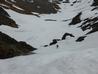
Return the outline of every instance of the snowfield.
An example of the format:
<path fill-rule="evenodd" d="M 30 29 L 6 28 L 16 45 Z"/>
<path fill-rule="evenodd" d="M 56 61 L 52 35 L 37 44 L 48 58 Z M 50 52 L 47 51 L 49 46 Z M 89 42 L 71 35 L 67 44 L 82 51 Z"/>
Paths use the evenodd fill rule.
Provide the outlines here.
<path fill-rule="evenodd" d="M 97 41 L 98 36 L 98 32 L 88 35 L 83 42 L 76 42 L 75 40 L 79 37 L 84 35 L 88 32 L 87 31 L 83 32 L 80 28 L 76 28 L 81 24 L 79 23 L 78 25 L 70 26 L 68 25 L 71 21 L 72 18 L 80 12 L 82 12 L 82 14 L 81 19 L 83 20 L 89 17 L 91 17 L 98 16 L 98 12 L 97 10 L 93 11 L 90 10 L 94 7 L 89 6 L 92 4 L 92 0 L 80 0 L 80 2 L 78 3 L 76 3 L 72 6 L 70 6 L 71 3 L 64 3 L 60 5 L 61 9 L 57 14 L 53 14 L 47 15 L 48 14 L 43 14 L 39 15 L 42 16 L 39 18 L 35 16 L 27 15 L 20 14 L 10 10 L 7 10 L 8 12 L 15 21 L 19 24 L 19 28 L 17 29 L 6 26 L 0 26 L 0 31 L 7 34 L 12 37 L 19 41 L 25 41 L 29 44 L 39 49 L 35 51 L 36 54 L 25 56 L 20 56 L 9 59 L 3 60 L 0 59 L 0 74 L 98 74 L 98 51 L 98 39 Z M 47 47 L 43 47 L 43 45 L 49 44 L 53 39 L 60 39 L 65 32 L 71 33 L 76 36 L 74 37 L 76 38 L 67 37 L 67 39 L 62 41 L 60 41 L 57 43 L 59 46 L 57 49 L 56 45 L 55 45 Z M 57 21 L 45 21 L 45 19 L 50 19 L 55 20 Z M 64 20 L 68 20 L 69 21 L 64 21 Z M 72 2 L 74 1 L 72 0 L 71 0 Z"/>

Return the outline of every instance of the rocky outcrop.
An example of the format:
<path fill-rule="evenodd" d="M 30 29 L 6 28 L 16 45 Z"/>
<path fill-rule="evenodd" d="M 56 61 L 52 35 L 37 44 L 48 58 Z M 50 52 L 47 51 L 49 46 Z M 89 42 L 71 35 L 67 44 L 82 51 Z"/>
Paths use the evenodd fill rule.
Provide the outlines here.
<path fill-rule="evenodd" d="M 74 37 L 75 37 L 73 34 L 69 33 L 65 33 L 62 37 L 62 38 L 60 39 L 65 40 L 67 36 Z"/>
<path fill-rule="evenodd" d="M 74 16 L 70 24 L 68 25 L 73 25 L 77 24 L 81 22 L 81 18 L 80 18 L 82 14 L 82 12 L 78 13 L 75 17 Z"/>
<path fill-rule="evenodd" d="M 11 18 L 9 14 L 1 7 L 0 8 L 0 25 L 4 25 L 16 28 L 18 28 L 18 26 L 14 20 L 12 19 Z"/>
<path fill-rule="evenodd" d="M 80 36 L 76 41 L 76 42 L 80 42 L 84 40 L 87 36 Z"/>
<path fill-rule="evenodd" d="M 93 2 L 92 6 L 98 6 L 98 0 L 93 0 Z"/>
<path fill-rule="evenodd" d="M 82 12 L 78 13 L 75 17 L 74 16 L 70 24 L 68 25 L 75 25 L 81 22 L 81 18 L 80 18 L 82 14 Z"/>
<path fill-rule="evenodd" d="M 13 0 L 15 1 L 9 0 L 4 1 L 6 0 L 0 0 L 0 6 L 7 8 L 22 14 L 28 14 L 32 15 L 39 16 L 39 15 L 32 13 L 35 12 L 41 14 L 48 14 L 53 13 L 57 13 L 57 12 L 60 8 L 56 3 L 52 3 L 47 1 L 48 0 L 43 1 L 39 0 L 35 0 L 32 2 L 28 2 L 24 0 Z M 2 6 L 2 4 L 3 4 L 3 5 Z"/>
<path fill-rule="evenodd" d="M 7 17 L 11 17 L 10 16 L 1 6 L 0 9 L 0 17 L 2 15 Z"/>
<path fill-rule="evenodd" d="M 33 53 L 31 52 L 35 50 L 37 49 L 33 47 L 26 43 L 27 42 L 19 41 L 19 42 L 5 34 L 1 32 L 0 33 L 0 59 L 4 59 L 13 57 L 21 55 L 25 55 Z M 9 14 L 1 7 L 0 8 L 0 25 L 4 25 L 16 28 L 18 28 L 18 26 L 14 20 L 12 19 L 11 18 Z"/>
<path fill-rule="evenodd" d="M 86 34 L 86 35 L 89 34 L 93 33 L 98 31 L 98 17 L 97 16 L 95 17 L 90 17 L 83 20 L 82 20 L 81 19 L 82 12 L 79 13 L 74 17 L 73 18 L 70 24 L 69 22 L 69 25 L 78 25 L 76 24 L 80 23 L 82 24 L 81 25 L 77 27 L 82 29 L 82 31 L 91 30 L 87 33 Z M 82 21 L 82 22 L 82 23 L 80 22 Z"/>
<path fill-rule="evenodd" d="M 53 39 L 48 45 L 44 45 L 44 47 L 53 46 L 51 45 L 56 45 L 57 49 L 59 47 L 58 42 L 66 39 L 67 36 L 72 37 L 76 37 L 72 34 L 70 33 L 66 33 L 59 39 Z"/>
<path fill-rule="evenodd" d="M 13 57 L 17 56 L 22 55 L 32 54 L 32 50 L 33 51 L 37 49 L 33 47 L 26 43 L 27 42 L 19 41 L 19 42 L 5 34 L 1 32 L 0 33 L 0 59 L 4 59 Z"/>
<path fill-rule="evenodd" d="M 98 30 L 98 17 L 91 17 L 93 18 L 89 18 L 85 19 L 81 26 L 79 26 L 83 31 L 90 30 L 87 34 L 94 33 L 92 32 L 97 32 Z"/>
<path fill-rule="evenodd" d="M 18 28 L 18 26 L 14 20 L 8 17 L 1 15 L 0 16 L 0 25 L 4 25 L 16 28 Z"/>

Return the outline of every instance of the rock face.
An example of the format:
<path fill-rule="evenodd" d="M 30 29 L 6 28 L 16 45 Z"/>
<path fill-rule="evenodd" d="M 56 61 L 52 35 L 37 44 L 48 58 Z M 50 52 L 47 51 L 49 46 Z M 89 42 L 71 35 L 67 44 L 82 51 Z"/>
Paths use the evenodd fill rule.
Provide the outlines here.
<path fill-rule="evenodd" d="M 11 27 L 18 28 L 18 26 L 14 20 L 10 18 L 10 16 L 1 6 L 0 8 L 0 25 L 6 25 Z"/>
<path fill-rule="evenodd" d="M 0 25 L 6 25 L 11 27 L 18 28 L 18 26 L 14 20 L 8 17 L 1 15 L 0 16 Z"/>
<path fill-rule="evenodd" d="M 84 31 L 90 29 L 90 31 L 86 34 L 94 33 L 92 32 L 97 32 L 98 30 L 98 17 L 93 17 L 95 18 L 89 18 L 85 19 L 81 26 L 78 26 Z"/>
<path fill-rule="evenodd" d="M 78 25 L 76 24 L 81 23 L 80 27 L 79 25 L 78 27 L 82 29 L 82 31 L 85 31 L 89 29 L 90 30 L 87 34 L 86 32 L 86 35 L 89 34 L 93 33 L 98 31 L 98 16 L 94 17 L 90 17 L 83 20 L 80 19 L 80 18 L 82 14 L 82 12 L 79 13 L 74 17 L 73 18 L 70 24 L 69 22 L 69 25 Z M 82 24 L 81 22 L 82 20 Z"/>
<path fill-rule="evenodd" d="M 13 0 L 15 1 L 9 0 L 5 0 L 7 1 L 3 0 L 4 1 L 1 0 L 0 1 L 0 6 L 7 8 L 22 14 L 28 14 L 37 16 L 39 16 L 35 14 L 32 12 L 41 13 L 39 14 L 44 14 L 57 13 L 58 9 L 60 9 L 60 7 L 55 3 L 48 2 L 48 0 L 43 0 L 45 1 L 41 0 L 34 0 L 33 2 L 31 1 L 27 2 L 27 0 Z M 17 7 L 18 7 L 18 8 L 17 9 Z"/>
<path fill-rule="evenodd" d="M 0 17 L 2 15 L 7 17 L 11 17 L 10 16 L 1 6 L 0 9 Z"/>
<path fill-rule="evenodd" d="M 31 52 L 35 50 L 37 49 L 31 46 L 25 42 L 21 41 L 19 42 L 5 34 L 1 32 L 0 33 L 0 59 L 4 59 L 13 57 L 21 55 L 25 55 L 33 53 Z M 12 17 L 1 7 L 4 7 L 0 5 L 1 6 L 0 9 L 0 25 L 4 25 L 9 26 L 14 28 L 18 28 L 18 26 L 14 20 L 10 18 Z M 12 5 L 8 3 L 4 0 L 0 0 L 0 4 L 4 3 L 5 4 L 8 6 L 10 6 Z"/>
<path fill-rule="evenodd" d="M 0 33 L 0 59 L 4 59 L 14 57 L 14 56 L 25 55 L 32 53 L 32 51 L 36 50 L 37 49 L 33 47 L 22 41 L 19 42 L 5 34 L 1 32 Z"/>

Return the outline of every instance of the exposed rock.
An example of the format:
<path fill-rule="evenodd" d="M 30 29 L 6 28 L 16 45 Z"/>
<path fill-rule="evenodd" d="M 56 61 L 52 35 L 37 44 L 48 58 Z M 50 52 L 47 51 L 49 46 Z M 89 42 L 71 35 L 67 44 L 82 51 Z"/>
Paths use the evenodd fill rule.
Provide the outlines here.
<path fill-rule="evenodd" d="M 70 0 L 66 0 L 64 1 L 62 2 L 64 3 L 70 3 Z"/>
<path fill-rule="evenodd" d="M 49 2 L 42 4 L 35 2 L 33 4 L 33 11 L 41 14 L 46 14 L 57 13 L 58 9 L 60 9 L 60 7 L 55 3 L 51 3 Z"/>
<path fill-rule="evenodd" d="M 52 42 L 49 43 L 49 45 L 44 45 L 44 47 L 52 46 L 53 45 L 58 44 L 56 43 L 62 39 L 53 39 Z M 56 45 L 57 49 L 59 46 L 60 45 Z"/>
<path fill-rule="evenodd" d="M 22 41 L 19 42 L 5 34 L 1 32 L 0 33 L 0 59 L 4 59 L 13 57 L 21 55 L 25 55 L 33 53 L 31 52 L 37 49 L 33 47 L 26 43 Z"/>
<path fill-rule="evenodd" d="M 93 2 L 92 6 L 98 6 L 98 0 L 93 0 Z"/>
<path fill-rule="evenodd" d="M 18 26 L 14 20 L 8 17 L 1 15 L 0 16 L 0 25 L 6 25 L 11 27 L 18 28 Z"/>
<path fill-rule="evenodd" d="M 56 21 L 58 20 L 50 19 L 45 19 L 45 21 Z"/>
<path fill-rule="evenodd" d="M 15 1 L 12 1 L 12 0 L 6 0 L 6 1 L 5 0 L 4 1 L 0 1 L 1 5 L 0 6 L 3 6 L 4 7 L 3 5 L 5 5 L 5 9 L 6 7 L 12 10 L 22 14 L 30 14 L 30 15 L 34 15 L 39 17 L 39 15 L 35 14 L 33 12 L 39 13 L 39 14 L 50 14 L 50 13 L 57 13 L 58 9 L 60 9 L 60 7 L 56 3 L 52 3 L 47 1 L 47 0 L 43 1 L 42 0 L 35 0 L 33 2 L 28 2 L 23 0 L 15 0 Z M 2 5 L 2 4 L 4 4 Z"/>
<path fill-rule="evenodd" d="M 57 42 L 56 38 L 55 40 L 54 38 L 53 41 L 48 45 L 52 46 L 50 45 L 55 45 Z"/>
<path fill-rule="evenodd" d="M 60 41 L 65 40 L 67 36 L 74 37 L 75 37 L 73 34 L 69 33 L 65 33 L 62 37 L 61 39 L 53 39 L 52 42 L 51 41 L 48 45 L 44 45 L 44 47 L 53 46 L 51 45 L 56 45 L 56 49 L 57 48 L 60 46 L 57 44 L 59 40 Z"/>
<path fill-rule="evenodd" d="M 1 6 L 0 9 L 0 17 L 2 15 L 7 17 L 11 17 L 10 16 Z"/>
<path fill-rule="evenodd" d="M 10 16 L 4 9 L 0 7 L 0 25 L 6 25 L 11 27 L 18 28 L 18 26 L 14 20 L 10 18 Z"/>
<path fill-rule="evenodd" d="M 82 36 L 80 37 L 76 40 L 76 42 L 80 42 L 84 40 L 85 38 L 86 37 L 88 36 Z"/>
<path fill-rule="evenodd" d="M 36 48 L 34 48 L 26 43 L 22 41 L 19 42 L 5 34 L 1 32 L 0 33 L 0 59 L 4 59 L 14 57 L 14 56 L 25 55 L 32 53 L 32 51 L 36 50 Z M 0 6 L 0 25 L 6 25 L 11 27 L 18 28 L 18 26 L 14 20 L 12 19 L 11 18 L 9 14 L 2 8 Z"/>
<path fill-rule="evenodd" d="M 91 11 L 98 10 L 98 7 L 94 7 Z"/>
<path fill-rule="evenodd" d="M 72 2 L 71 6 L 72 6 L 77 3 L 81 2 L 81 0 L 76 0 Z"/>
<path fill-rule="evenodd" d="M 42 47 L 48 47 L 50 45 L 45 45 Z"/>
<path fill-rule="evenodd" d="M 92 27 L 91 25 L 92 28 L 93 29 L 86 34 L 90 34 L 98 31 L 98 22 L 96 23 L 94 23 Z"/>
<path fill-rule="evenodd" d="M 98 31 L 98 17 L 93 17 L 95 18 L 89 18 L 85 19 L 81 26 L 78 26 L 84 31 L 89 29 L 90 31 L 86 34 L 88 34 Z"/>
<path fill-rule="evenodd" d="M 71 6 L 73 6 L 76 2 L 77 4 L 77 0 L 73 2 L 72 2 Z"/>
<path fill-rule="evenodd" d="M 82 12 L 79 12 L 81 13 L 77 13 L 79 14 L 74 17 L 69 25 L 74 25 L 80 23 L 81 21 L 80 16 L 81 18 Z"/>
<path fill-rule="evenodd" d="M 69 33 L 65 33 L 62 37 L 62 38 L 60 39 L 65 40 L 67 36 L 74 37 L 76 37 L 74 35 Z"/>

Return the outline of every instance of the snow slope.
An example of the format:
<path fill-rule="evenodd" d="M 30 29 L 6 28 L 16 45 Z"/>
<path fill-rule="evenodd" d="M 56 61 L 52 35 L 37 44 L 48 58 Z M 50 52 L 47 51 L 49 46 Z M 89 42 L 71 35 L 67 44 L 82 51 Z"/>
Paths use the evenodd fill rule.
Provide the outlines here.
<path fill-rule="evenodd" d="M 92 4 L 92 0 L 80 0 L 80 2 L 75 4 L 72 6 L 69 5 L 72 3 L 66 4 L 62 4 L 60 5 L 62 9 L 56 14 L 52 14 L 48 15 L 42 14 L 40 18 L 33 16 L 20 14 L 10 10 L 7 10 L 8 12 L 15 21 L 20 25 L 19 28 L 20 29 L 15 29 L 5 26 L 0 26 L 0 31 L 1 31 L 20 41 L 20 40 L 25 41 L 31 45 L 38 48 L 38 50 L 34 51 L 37 53 L 33 55 L 15 57 L 10 59 L 2 60 L 0 60 L 0 74 L 98 74 L 98 54 L 97 50 L 98 48 L 98 42 L 97 40 L 98 34 L 97 32 L 89 35 L 88 36 L 83 42 L 75 42 L 75 41 L 78 37 L 83 35 L 87 33 L 85 32 L 84 32 L 76 26 L 81 25 L 79 24 L 74 26 L 69 26 L 68 24 L 72 21 L 70 20 L 69 20 L 65 22 L 63 20 L 71 19 L 80 12 L 82 11 L 83 13 L 81 17 L 82 20 L 88 17 L 97 16 L 98 16 L 98 14 L 94 14 L 98 12 L 96 11 L 92 11 L 90 10 L 94 7 L 89 6 Z M 47 47 L 43 47 L 43 45 L 48 44 L 53 40 L 51 39 L 58 39 L 62 37 L 62 35 L 66 32 L 71 33 L 76 36 L 74 38 L 67 37 L 67 39 L 62 41 L 60 41 L 58 42 L 59 48 L 56 48 L 56 45 L 51 46 Z M 45 19 L 52 19 L 57 21 L 45 21 Z M 72 2 L 74 1 L 72 0 L 71 0 Z"/>

